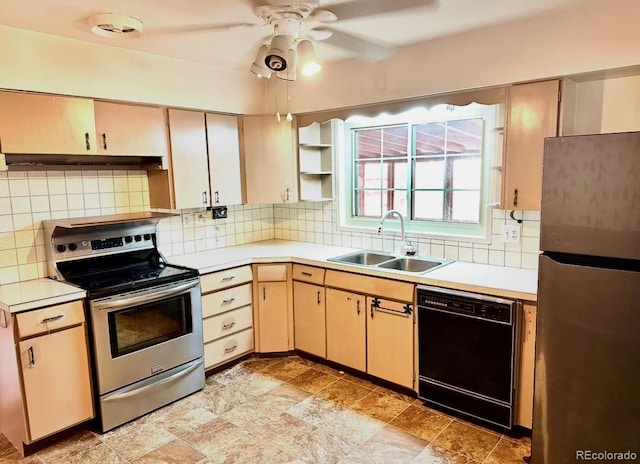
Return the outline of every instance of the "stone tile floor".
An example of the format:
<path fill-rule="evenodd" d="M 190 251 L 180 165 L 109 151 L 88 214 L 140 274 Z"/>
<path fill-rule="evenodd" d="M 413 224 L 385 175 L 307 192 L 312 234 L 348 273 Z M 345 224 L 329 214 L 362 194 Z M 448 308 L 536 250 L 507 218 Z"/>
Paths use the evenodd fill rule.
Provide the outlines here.
<path fill-rule="evenodd" d="M 82 429 L 66 440 L 23 459 L 4 437 L 0 434 L 0 463 L 135 464 L 169 463 L 176 464 L 241 463 L 262 464 L 306 463 L 421 464 L 521 464 L 531 448 L 529 439 L 513 439 L 454 418 L 424 406 L 421 401 L 388 390 L 363 380 L 296 356 L 282 358 L 253 358 L 208 377 L 204 390 L 102 435 Z"/>

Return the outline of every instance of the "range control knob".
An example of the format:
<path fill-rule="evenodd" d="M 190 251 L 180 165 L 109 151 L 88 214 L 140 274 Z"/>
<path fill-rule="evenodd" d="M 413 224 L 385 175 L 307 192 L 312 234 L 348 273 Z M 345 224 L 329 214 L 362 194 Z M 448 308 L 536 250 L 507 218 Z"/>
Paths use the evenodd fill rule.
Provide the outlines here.
<path fill-rule="evenodd" d="M 77 250 L 78 247 L 76 243 L 70 243 L 69 242 L 68 247 L 70 251 L 74 251 Z"/>
<path fill-rule="evenodd" d="M 135 240 L 136 242 L 140 242 L 142 239 L 141 235 L 135 235 Z"/>
<path fill-rule="evenodd" d="M 144 236 L 143 237 L 145 241 L 146 241 L 150 240 L 151 236 L 150 234 L 144 234 Z"/>
<path fill-rule="evenodd" d="M 131 243 L 133 241 L 133 237 L 131 236 L 126 236 L 124 239 L 125 242 L 127 243 Z"/>
<path fill-rule="evenodd" d="M 62 244 L 58 244 L 56 248 L 58 252 L 62 253 L 66 251 L 66 246 Z"/>

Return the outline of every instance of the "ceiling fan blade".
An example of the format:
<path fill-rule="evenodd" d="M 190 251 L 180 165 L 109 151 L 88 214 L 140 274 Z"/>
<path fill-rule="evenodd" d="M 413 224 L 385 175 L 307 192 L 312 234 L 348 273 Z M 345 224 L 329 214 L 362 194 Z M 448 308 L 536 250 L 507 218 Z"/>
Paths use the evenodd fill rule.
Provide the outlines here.
<path fill-rule="evenodd" d="M 339 21 L 340 21 L 396 12 L 408 9 L 429 6 L 435 6 L 439 0 L 368 0 L 364 1 L 352 0 L 344 2 L 330 5 L 323 9 L 333 12 Z"/>
<path fill-rule="evenodd" d="M 363 57 L 368 61 L 375 62 L 383 61 L 391 56 L 393 51 L 392 47 L 372 42 L 364 38 L 335 29 L 323 28 L 314 29 L 320 31 L 328 30 L 333 33 L 323 42 L 355 53 Z"/>
<path fill-rule="evenodd" d="M 333 31 L 329 30 L 325 28 L 314 28 L 301 35 L 303 35 L 311 40 L 316 41 L 321 41 L 327 39 L 333 35 Z"/>
<path fill-rule="evenodd" d="M 224 32 L 237 30 L 246 28 L 263 27 L 263 24 L 241 23 L 228 23 L 226 24 L 205 24 L 193 25 L 177 26 L 166 28 L 151 28 L 145 29 L 145 35 L 162 36 L 190 33 L 205 32 Z"/>

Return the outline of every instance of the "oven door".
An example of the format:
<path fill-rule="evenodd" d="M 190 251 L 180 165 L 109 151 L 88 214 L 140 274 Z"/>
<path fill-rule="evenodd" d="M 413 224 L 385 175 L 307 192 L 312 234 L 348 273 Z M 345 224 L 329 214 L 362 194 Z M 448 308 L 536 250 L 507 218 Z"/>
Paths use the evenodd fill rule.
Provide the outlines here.
<path fill-rule="evenodd" d="M 203 346 L 200 279 L 190 279 L 89 301 L 98 392 L 101 395 L 173 368 L 203 356 Z"/>

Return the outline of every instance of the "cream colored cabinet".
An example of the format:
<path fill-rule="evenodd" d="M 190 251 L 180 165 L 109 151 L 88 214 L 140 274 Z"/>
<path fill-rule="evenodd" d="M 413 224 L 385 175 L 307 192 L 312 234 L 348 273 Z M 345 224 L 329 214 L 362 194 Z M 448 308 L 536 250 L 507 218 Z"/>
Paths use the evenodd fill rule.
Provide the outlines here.
<path fill-rule="evenodd" d="M 97 153 L 107 155 L 162 156 L 168 156 L 168 141 L 166 112 L 163 108 L 99 101 L 95 101 L 95 121 L 98 140 Z"/>
<path fill-rule="evenodd" d="M 290 274 L 291 264 L 274 264 L 272 265 L 256 265 L 254 271 L 256 278 L 254 300 L 254 319 L 256 323 L 255 343 L 256 351 L 263 353 L 272 352 L 284 352 L 293 349 L 293 319 L 292 294 Z"/>
<path fill-rule="evenodd" d="M 534 376 L 535 354 L 536 322 L 536 304 L 525 302 L 523 305 L 521 322 L 520 323 L 520 334 L 519 366 L 517 387 L 516 394 L 516 400 L 515 423 L 524 427 L 531 429 L 532 425 Z"/>
<path fill-rule="evenodd" d="M 216 272 L 201 276 L 204 351 L 205 369 L 213 368 L 252 352 L 254 348 L 252 298 L 252 273 L 250 265 Z"/>
<path fill-rule="evenodd" d="M 294 311 L 294 332 L 295 348 L 322 358 L 326 358 L 326 320 L 325 290 L 323 285 L 324 275 L 324 269 L 295 264 L 294 269 L 293 295 Z"/>
<path fill-rule="evenodd" d="M 505 152 L 503 158 L 503 195 L 502 204 L 504 209 L 533 210 L 540 210 L 541 204 L 542 169 L 544 138 L 556 136 L 558 132 L 558 117 L 560 81 L 555 80 L 511 86 L 508 90 L 507 118 L 505 136 Z"/>
<path fill-rule="evenodd" d="M 375 376 L 412 389 L 414 385 L 414 309 L 412 304 L 371 297 L 367 297 L 367 372 Z"/>
<path fill-rule="evenodd" d="M 291 122 L 284 120 L 278 122 L 273 115 L 260 115 L 258 116 L 243 116 L 241 120 L 242 138 L 242 154 L 246 195 L 245 199 L 248 204 L 288 203 L 298 201 L 298 186 L 296 154 L 297 139 L 295 128 L 295 119 Z"/>
<path fill-rule="evenodd" d="M 333 288 L 326 288 L 326 325 L 327 359 L 352 368 L 366 372 L 366 300 L 363 295 Z"/>
<path fill-rule="evenodd" d="M 320 201 L 331 200 L 333 196 L 333 151 L 339 131 L 341 130 L 342 122 L 337 120 L 332 120 L 321 124 L 316 122 L 309 126 L 298 128 L 299 145 L 298 147 L 299 167 L 300 201 Z"/>
<path fill-rule="evenodd" d="M 170 166 L 168 170 L 156 171 L 149 171 L 148 176 L 150 199 L 150 205 L 154 208 L 181 209 L 204 207 L 209 206 L 209 179 L 207 145 L 204 113 L 186 110 L 168 109 L 170 144 Z"/>
<path fill-rule="evenodd" d="M 211 197 L 211 206 L 243 204 L 242 191 L 238 121 L 236 116 L 206 113 L 206 128 L 209 160 Z"/>
<path fill-rule="evenodd" d="M 26 445 L 65 429 L 93 418 L 94 412 L 83 305 L 82 300 L 10 315 L 2 309 L 0 317 L 0 354 L 2 365 L 0 372 L 0 384 L 2 392 L 0 399 L 1 414 L 0 419 L 1 431 L 22 454 Z"/>
<path fill-rule="evenodd" d="M 0 92 L 0 146 L 3 153 L 24 154 L 57 154 L 80 155 L 95 154 L 97 150 L 94 111 L 94 102 L 90 99 L 11 92 Z"/>

